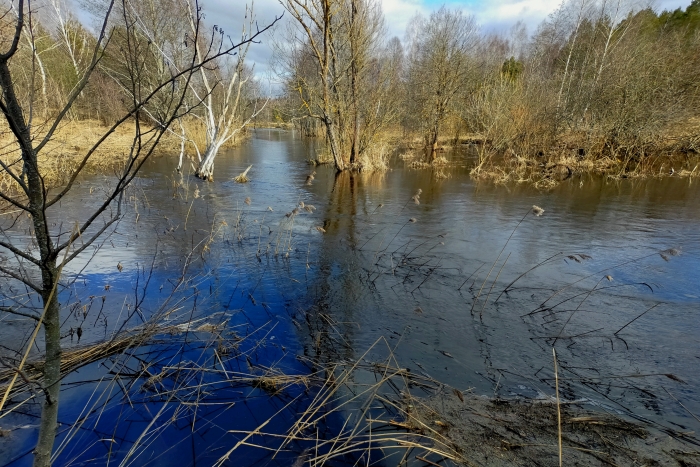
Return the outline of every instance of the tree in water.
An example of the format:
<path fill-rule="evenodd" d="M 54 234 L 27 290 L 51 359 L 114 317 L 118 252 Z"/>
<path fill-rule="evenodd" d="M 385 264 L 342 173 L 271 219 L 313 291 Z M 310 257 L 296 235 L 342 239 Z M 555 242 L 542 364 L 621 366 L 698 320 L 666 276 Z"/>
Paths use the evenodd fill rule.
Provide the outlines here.
<path fill-rule="evenodd" d="M 395 118 L 396 89 L 399 75 L 397 68 L 400 62 L 392 56 L 396 43 L 385 44 L 385 26 L 380 3 L 375 0 L 286 0 L 281 2 L 293 19 L 292 26 L 280 47 L 284 62 L 279 68 L 284 70 L 283 78 L 293 107 L 290 113 L 300 120 L 304 128 L 316 128 L 309 122 L 318 122 L 324 129 L 329 151 L 337 171 L 368 168 L 362 164 L 372 157 L 364 157 L 379 135 Z"/>
<path fill-rule="evenodd" d="M 195 173 L 200 179 L 213 181 L 214 163 L 220 149 L 246 127 L 265 107 L 267 99 L 258 107 L 257 89 L 254 85 L 252 70 L 246 67 L 245 61 L 251 42 L 247 42 L 234 57 L 228 56 L 219 60 L 214 68 L 199 66 L 199 83 L 190 82 L 190 87 L 199 105 L 203 110 L 202 114 L 192 113 L 201 121 L 205 134 L 205 146 L 203 150 L 194 142 L 199 163 Z M 193 43 L 197 51 L 196 58 L 203 57 L 213 49 L 224 47 L 226 38 L 224 30 L 215 25 L 213 30 L 217 35 L 207 42 L 200 40 Z M 246 16 L 250 21 L 244 26 L 241 35 L 241 42 L 245 41 L 256 22 L 251 9 L 246 8 Z M 196 7 L 187 0 L 189 13 L 191 34 L 197 35 Z M 252 109 L 246 114 L 246 104 L 252 104 Z M 256 36 L 261 32 L 256 30 Z"/>

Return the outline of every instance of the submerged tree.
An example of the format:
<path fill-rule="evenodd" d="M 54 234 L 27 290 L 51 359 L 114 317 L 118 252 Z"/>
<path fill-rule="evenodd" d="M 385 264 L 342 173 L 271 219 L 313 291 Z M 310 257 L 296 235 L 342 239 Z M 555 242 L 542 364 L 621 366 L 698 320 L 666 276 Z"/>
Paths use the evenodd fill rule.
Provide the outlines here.
<path fill-rule="evenodd" d="M 183 54 L 188 57 L 187 65 L 143 86 L 151 62 L 143 60 L 142 47 L 147 46 L 138 23 L 128 16 L 129 0 L 111 0 L 102 11 L 101 28 L 92 39 L 88 59 L 76 63 L 77 82 L 62 100 L 64 104 L 54 109 L 46 109 L 46 119 L 37 123 L 35 112 L 42 98 L 36 95 L 34 85 L 38 70 L 36 66 L 19 69 L 13 60 L 21 51 L 21 44 L 27 40 L 35 46 L 36 37 L 27 26 L 37 21 L 31 1 L 17 0 L 15 17 L 10 16 L 8 8 L 1 12 L 3 34 L 0 40 L 0 108 L 12 139 L 0 161 L 2 174 L 11 180 L 13 187 L 0 190 L 0 199 L 10 210 L 2 217 L 0 247 L 13 258 L 0 264 L 0 271 L 7 281 L 18 281 L 39 297 L 40 309 L 24 306 L 3 306 L 1 311 L 35 321 L 37 332 L 43 328 L 45 359 L 41 389 L 44 396 L 34 465 L 50 466 L 57 425 L 61 379 L 61 309 L 58 298 L 62 269 L 89 248 L 114 226 L 122 215 L 126 189 L 155 150 L 172 123 L 192 111 L 185 104 L 190 85 L 205 68 L 244 49 L 269 27 L 253 32 L 238 42 L 203 49 L 192 46 L 204 37 L 200 7 L 194 2 L 192 19 L 193 31 L 181 41 Z M 65 174 L 65 183 L 55 187 L 49 184 L 46 160 L 49 156 L 47 147 L 79 98 L 98 74 L 98 69 L 116 29 L 112 22 L 112 14 L 121 14 L 122 85 L 128 88 L 127 110 L 109 122 L 106 130 Z M 81 175 L 106 139 L 123 125 L 133 129 L 133 144 L 128 148 L 118 171 L 94 211 L 76 214 L 76 218 L 65 218 L 60 201 L 71 193 Z M 157 99 L 164 110 L 157 125 L 144 115 L 146 107 Z M 10 384 L 0 401 L 0 410 L 4 407 L 11 390 Z M 30 234 L 30 241 L 15 232 L 24 227 Z M 21 362 L 17 368 L 15 378 L 21 375 Z"/>
<path fill-rule="evenodd" d="M 373 0 L 288 0 L 281 2 L 293 19 L 283 53 L 285 78 L 288 94 L 296 105 L 295 117 L 319 121 L 323 125 L 330 152 L 337 170 L 341 171 L 349 168 L 362 169 L 364 164 L 372 164 L 371 157 L 364 157 L 379 134 L 396 117 L 394 104 L 399 74 L 396 68 L 398 62 L 391 52 L 396 50 L 396 44 L 384 45 L 385 32 L 383 15 L 379 3 Z"/>
<path fill-rule="evenodd" d="M 295 45 L 299 48 L 308 48 L 311 52 L 319 81 L 320 95 L 316 102 L 305 102 L 304 106 L 310 117 L 319 119 L 325 127 L 329 148 L 337 169 L 344 170 L 347 164 L 343 156 L 333 101 L 332 90 L 334 83 L 332 60 L 334 33 L 337 22 L 335 16 L 340 2 L 336 0 L 287 0 L 282 3 L 292 17 L 298 24 L 302 32 Z"/>
<path fill-rule="evenodd" d="M 246 127 L 265 106 L 266 100 L 260 101 L 257 96 L 258 86 L 251 69 L 246 64 L 246 58 L 251 42 L 246 40 L 251 33 L 255 34 L 255 18 L 251 8 L 246 7 L 245 14 L 246 21 L 242 29 L 240 42 L 244 44 L 235 54 L 222 56 L 210 61 L 204 66 L 198 62 L 231 45 L 233 41 L 220 26 L 214 24 L 212 34 L 199 30 L 198 16 L 198 6 L 190 0 L 144 0 L 140 2 L 130 1 L 118 26 L 122 30 L 127 22 L 137 25 L 141 34 L 138 38 L 140 59 L 151 64 L 142 71 L 142 87 L 150 87 L 190 66 L 193 59 L 198 67 L 198 73 L 188 83 L 183 106 L 190 109 L 187 119 L 177 118 L 175 128 L 168 130 L 170 135 L 181 140 L 177 171 L 181 170 L 186 146 L 193 148 L 197 157 L 197 167 L 193 167 L 196 176 L 205 180 L 213 180 L 214 162 L 219 150 Z M 106 72 L 128 92 L 129 75 L 124 68 L 122 41 L 126 40 L 119 34 L 108 50 Z M 155 125 L 162 125 L 170 110 L 168 101 L 156 97 L 142 109 Z M 195 49 L 194 57 L 182 53 L 189 48 Z"/>

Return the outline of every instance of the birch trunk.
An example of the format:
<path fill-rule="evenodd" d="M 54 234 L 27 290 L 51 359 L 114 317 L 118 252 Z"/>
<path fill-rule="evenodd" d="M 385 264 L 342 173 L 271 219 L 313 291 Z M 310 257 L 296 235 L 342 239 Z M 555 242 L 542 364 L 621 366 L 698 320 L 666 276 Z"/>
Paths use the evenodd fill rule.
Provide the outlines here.
<path fill-rule="evenodd" d="M 206 150 L 202 159 L 196 172 L 196 176 L 204 180 L 213 181 L 214 161 L 217 155 L 221 145 L 214 143 L 210 143 Z"/>

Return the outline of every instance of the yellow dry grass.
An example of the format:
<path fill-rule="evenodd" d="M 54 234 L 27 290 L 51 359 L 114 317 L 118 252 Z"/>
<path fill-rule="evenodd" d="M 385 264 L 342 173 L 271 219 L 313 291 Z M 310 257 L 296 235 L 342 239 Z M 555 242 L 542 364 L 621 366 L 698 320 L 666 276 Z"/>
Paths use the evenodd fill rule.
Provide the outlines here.
<path fill-rule="evenodd" d="M 92 149 L 110 129 L 94 119 L 93 120 L 68 121 L 60 126 L 39 154 L 39 165 L 46 184 L 49 186 L 62 184 L 70 176 L 86 154 Z M 125 122 L 104 140 L 91 155 L 86 167 L 87 171 L 109 171 L 122 165 L 127 159 L 135 142 L 136 128 L 134 122 Z M 8 165 L 16 168 L 20 157 L 19 146 L 4 120 L 0 125 L 0 158 Z M 160 153 L 178 150 L 179 138 L 166 134 L 161 140 L 158 147 Z M 13 179 L 3 170 L 0 174 L 0 189 L 4 192 L 11 192 L 16 188 Z M 44 138 L 50 127 L 38 125 L 34 127 L 33 137 L 36 145 Z M 142 143 L 148 147 L 152 142 L 149 137 L 153 135 L 151 128 L 141 125 Z"/>

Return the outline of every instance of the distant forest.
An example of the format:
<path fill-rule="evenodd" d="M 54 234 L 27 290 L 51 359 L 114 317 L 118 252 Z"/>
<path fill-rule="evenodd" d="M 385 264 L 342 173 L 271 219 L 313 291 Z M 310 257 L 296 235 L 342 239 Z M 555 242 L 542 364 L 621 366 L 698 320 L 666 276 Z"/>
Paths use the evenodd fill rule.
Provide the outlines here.
<path fill-rule="evenodd" d="M 513 168 L 538 158 L 595 165 L 605 160 L 623 172 L 637 169 L 649 162 L 645 156 L 694 155 L 700 148 L 700 1 L 695 0 L 685 9 L 658 13 L 649 8 L 641 10 L 622 0 L 568 0 L 530 34 L 520 22 L 504 33 L 484 33 L 474 18 L 444 7 L 427 17 L 415 17 L 409 25 L 403 41 L 385 36 L 384 20 L 378 2 L 366 0 L 347 2 L 333 12 L 324 10 L 322 1 L 310 14 L 299 7 L 299 0 L 289 0 L 286 5 L 300 27 L 288 31 L 286 37 L 278 37 L 278 69 L 283 70 L 285 93 L 283 98 L 268 109 L 269 118 L 295 122 L 306 134 L 325 134 L 333 145 L 337 167 L 372 164 L 373 151 L 390 130 L 399 130 L 404 138 L 420 138 L 427 162 L 435 161 L 440 140 L 474 139 L 483 142 L 476 174 L 497 155 L 506 155 Z"/>

